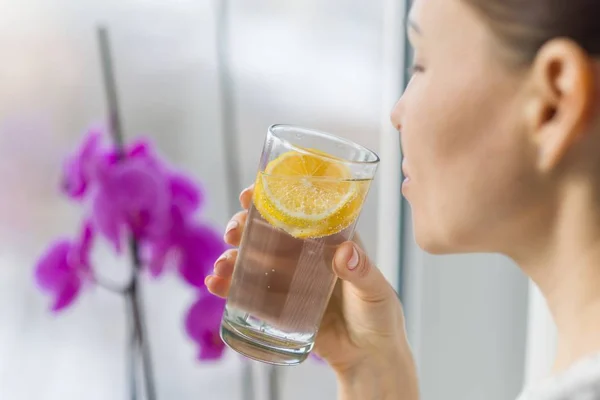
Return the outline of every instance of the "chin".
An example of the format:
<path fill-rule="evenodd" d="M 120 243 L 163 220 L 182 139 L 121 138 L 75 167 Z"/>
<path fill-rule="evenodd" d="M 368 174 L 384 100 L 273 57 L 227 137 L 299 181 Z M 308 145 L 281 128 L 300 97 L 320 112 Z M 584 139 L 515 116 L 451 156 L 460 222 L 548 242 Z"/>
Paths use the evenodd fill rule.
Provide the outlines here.
<path fill-rule="evenodd" d="M 461 235 L 456 232 L 451 232 L 440 228 L 440 223 L 431 225 L 436 227 L 436 229 L 424 228 L 413 224 L 414 235 L 416 243 L 422 250 L 430 254 L 437 255 L 445 255 L 461 253 L 473 252 L 477 251 L 476 246 L 468 246 L 469 243 L 474 244 L 468 238 L 469 235 Z"/>
<path fill-rule="evenodd" d="M 424 251 L 430 254 L 435 255 L 443 255 L 456 253 L 457 251 L 441 243 L 440 241 L 436 240 L 430 236 L 426 237 L 420 237 L 415 234 L 415 239 L 418 246 Z"/>

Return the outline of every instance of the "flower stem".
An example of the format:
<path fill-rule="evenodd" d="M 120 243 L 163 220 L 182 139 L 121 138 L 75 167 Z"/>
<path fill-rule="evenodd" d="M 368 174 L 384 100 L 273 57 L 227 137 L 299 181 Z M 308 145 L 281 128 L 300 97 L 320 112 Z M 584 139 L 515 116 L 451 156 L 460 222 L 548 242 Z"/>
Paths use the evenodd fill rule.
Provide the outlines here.
<path fill-rule="evenodd" d="M 138 242 L 132 238 L 130 240 L 130 248 L 134 266 L 135 269 L 130 287 L 128 289 L 128 296 L 131 306 L 133 320 L 134 326 L 134 330 L 137 336 L 137 344 L 141 353 L 142 364 L 144 375 L 144 381 L 146 392 L 147 400 L 156 400 L 156 392 L 153 377 L 153 368 L 144 318 L 143 311 L 141 305 L 139 287 L 139 275 L 141 268 L 141 261 L 139 255 Z"/>
<path fill-rule="evenodd" d="M 129 342 L 129 349 L 128 366 L 130 378 L 130 400 L 138 400 L 138 376 L 136 367 L 138 362 L 138 342 L 137 335 L 133 319 L 133 313 L 130 300 L 128 296 L 125 297 L 126 303 L 128 328 L 130 333 Z"/>
<path fill-rule="evenodd" d="M 138 244 L 134 237 L 130 237 L 129 244 L 133 265 L 133 272 L 131 282 L 124 293 L 130 306 L 130 312 L 132 323 L 133 335 L 131 350 L 131 362 L 138 361 L 136 356 L 140 351 L 147 400 L 156 400 L 156 394 L 153 377 L 153 371 L 148 340 L 148 336 L 146 332 L 139 290 L 139 276 L 142 267 Z M 100 26 L 97 30 L 97 36 L 100 53 L 110 126 L 110 133 L 121 159 L 125 158 L 124 137 L 121 121 L 118 98 L 118 93 L 113 65 L 109 34 L 107 28 Z M 136 378 L 132 383 L 137 391 Z"/>
<path fill-rule="evenodd" d="M 127 293 L 128 287 L 126 286 L 121 286 L 114 282 L 110 281 L 98 276 L 93 276 L 92 278 L 93 280 L 97 285 L 110 292 L 121 295 L 125 295 Z"/>

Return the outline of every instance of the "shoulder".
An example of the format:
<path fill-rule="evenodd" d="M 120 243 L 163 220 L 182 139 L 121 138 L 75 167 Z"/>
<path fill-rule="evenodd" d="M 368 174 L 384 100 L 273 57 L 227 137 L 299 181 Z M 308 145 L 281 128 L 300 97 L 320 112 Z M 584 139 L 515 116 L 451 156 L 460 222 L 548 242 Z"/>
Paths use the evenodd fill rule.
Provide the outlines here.
<path fill-rule="evenodd" d="M 532 385 L 526 388 L 517 400 L 591 400 L 600 399 L 600 353 L 582 360 L 564 372 L 548 378 L 538 383 Z"/>

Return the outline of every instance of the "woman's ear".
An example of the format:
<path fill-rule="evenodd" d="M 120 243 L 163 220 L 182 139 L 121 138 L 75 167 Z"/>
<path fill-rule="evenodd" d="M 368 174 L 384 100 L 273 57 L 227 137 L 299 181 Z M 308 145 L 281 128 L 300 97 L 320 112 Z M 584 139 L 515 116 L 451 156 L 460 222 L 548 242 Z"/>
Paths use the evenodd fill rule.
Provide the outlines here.
<path fill-rule="evenodd" d="M 533 141 L 537 147 L 538 153 L 537 165 L 541 171 L 546 172 L 553 170 L 561 161 L 574 142 L 584 134 L 591 117 L 594 106 L 594 95 L 595 89 L 593 61 L 580 46 L 567 39 L 555 39 L 545 44 L 540 50 L 534 61 L 530 77 L 533 90 L 527 100 L 526 109 L 526 121 Z"/>

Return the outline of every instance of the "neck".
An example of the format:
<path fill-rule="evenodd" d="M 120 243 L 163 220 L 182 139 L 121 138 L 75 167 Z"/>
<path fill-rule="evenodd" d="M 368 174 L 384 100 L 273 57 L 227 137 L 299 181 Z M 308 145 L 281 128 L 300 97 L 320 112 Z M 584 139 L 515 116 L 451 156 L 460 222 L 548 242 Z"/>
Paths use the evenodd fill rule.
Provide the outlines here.
<path fill-rule="evenodd" d="M 557 206 L 545 229 L 546 234 L 540 246 L 536 246 L 536 254 L 529 257 L 515 258 L 524 270 L 539 287 L 546 300 L 558 330 L 558 345 L 553 372 L 559 372 L 567 368 L 581 358 L 600 351 L 600 210 L 598 197 L 589 189 L 589 185 L 575 185 L 568 190 L 569 194 L 555 203 Z"/>

